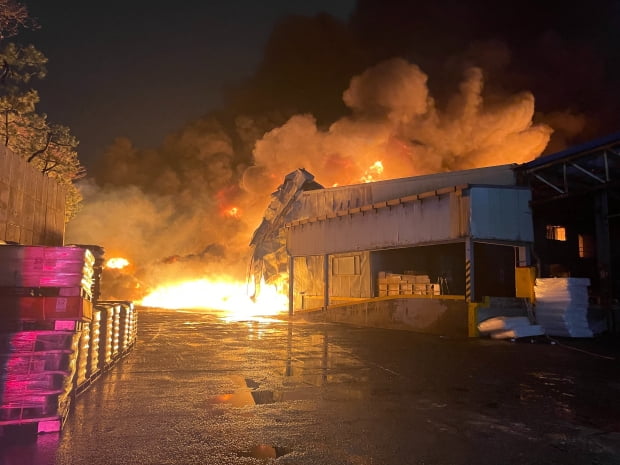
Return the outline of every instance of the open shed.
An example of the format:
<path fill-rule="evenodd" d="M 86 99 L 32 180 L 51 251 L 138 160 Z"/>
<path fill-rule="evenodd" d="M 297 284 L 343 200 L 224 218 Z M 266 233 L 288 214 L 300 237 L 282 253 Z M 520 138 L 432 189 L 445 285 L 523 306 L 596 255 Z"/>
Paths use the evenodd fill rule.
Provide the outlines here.
<path fill-rule="evenodd" d="M 351 300 L 380 297 L 379 280 L 392 275 L 428 276 L 434 294 L 463 295 L 467 301 L 475 301 L 483 296 L 515 296 L 515 267 L 529 265 L 529 251 L 533 237 L 529 190 L 516 186 L 511 164 L 502 166 L 304 192 L 299 199 L 298 218 L 287 223 L 287 250 L 291 260 L 289 273 L 292 286 L 292 310 L 320 307 Z"/>
<path fill-rule="evenodd" d="M 529 189 L 517 185 L 512 164 L 323 189 L 310 174 L 301 169 L 286 176 L 285 182 L 274 194 L 264 221 L 251 240 L 254 248 L 253 271 L 273 276 L 287 270 L 289 278 L 289 309 L 292 314 L 320 310 L 334 321 L 362 322 L 385 327 L 402 327 L 429 332 L 467 334 L 472 322 L 468 307 L 486 296 L 511 297 L 516 296 L 515 269 L 529 265 L 533 234 Z"/>

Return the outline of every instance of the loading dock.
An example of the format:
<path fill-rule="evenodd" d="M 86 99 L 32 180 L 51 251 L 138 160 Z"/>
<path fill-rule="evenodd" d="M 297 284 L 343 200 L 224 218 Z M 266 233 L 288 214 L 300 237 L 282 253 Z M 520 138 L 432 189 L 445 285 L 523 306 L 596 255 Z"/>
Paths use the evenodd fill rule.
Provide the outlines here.
<path fill-rule="evenodd" d="M 458 332 L 466 332 L 470 324 L 469 305 L 481 301 L 484 296 L 515 297 L 515 267 L 530 265 L 530 250 L 533 239 L 529 189 L 516 186 L 511 164 L 498 167 L 411 178 L 303 192 L 296 200 L 295 212 L 284 225 L 286 250 L 289 256 L 290 312 L 295 313 L 320 309 L 326 314 L 345 313 L 351 322 L 362 309 L 366 320 L 369 311 L 374 314 L 373 321 L 383 312 L 388 320 L 398 324 L 396 314 L 409 321 L 410 328 L 428 331 L 429 325 L 447 317 L 458 320 Z M 426 276 L 433 294 L 420 292 L 412 285 L 396 295 L 380 295 L 378 280 L 382 273 Z M 466 181 L 485 179 L 485 184 L 474 184 Z M 466 182 L 456 185 L 444 185 L 455 180 Z M 415 320 L 424 322 L 425 327 L 417 327 Z M 442 312 L 429 308 L 443 305 Z M 420 186 L 434 189 L 420 192 Z"/>

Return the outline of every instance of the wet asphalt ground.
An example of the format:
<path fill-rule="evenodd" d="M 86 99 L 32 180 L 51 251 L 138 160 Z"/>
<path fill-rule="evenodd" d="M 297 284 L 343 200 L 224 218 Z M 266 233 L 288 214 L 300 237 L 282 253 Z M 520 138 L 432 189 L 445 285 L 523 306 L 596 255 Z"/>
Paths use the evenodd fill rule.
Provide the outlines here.
<path fill-rule="evenodd" d="M 214 312 L 140 309 L 138 341 L 133 351 L 77 398 L 62 434 L 43 434 L 34 439 L 16 437 L 1 444 L 0 463 L 4 465 L 221 464 L 246 464 L 335 465 L 404 464 L 435 465 L 620 464 L 620 352 L 616 342 L 561 340 L 554 344 L 545 339 L 523 342 L 496 341 L 481 339 L 450 339 L 407 332 L 273 319 L 262 321 L 227 322 Z"/>

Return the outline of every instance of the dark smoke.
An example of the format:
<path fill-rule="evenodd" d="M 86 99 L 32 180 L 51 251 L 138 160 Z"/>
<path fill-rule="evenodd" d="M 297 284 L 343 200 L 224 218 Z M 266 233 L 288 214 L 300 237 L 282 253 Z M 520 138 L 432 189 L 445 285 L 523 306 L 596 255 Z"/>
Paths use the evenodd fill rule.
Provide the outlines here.
<path fill-rule="evenodd" d="M 68 242 L 104 244 L 107 256 L 124 255 L 136 264 L 132 272 L 147 288 L 161 282 L 227 274 L 243 280 L 249 260 L 248 244 L 274 189 L 288 172 L 304 166 L 324 185 L 358 182 L 376 160 L 385 162 L 384 178 L 521 161 L 617 130 L 619 45 L 614 35 L 620 26 L 618 1 L 605 0 L 586 5 L 560 1 L 536 2 L 530 0 L 501 2 L 441 0 L 431 2 L 360 0 L 348 24 L 327 15 L 285 18 L 275 28 L 256 73 L 243 84 L 229 89 L 223 106 L 169 135 L 159 148 L 146 150 L 134 146 L 130 140 L 120 139 L 111 145 L 83 189 L 86 203 L 83 212 L 67 227 Z"/>

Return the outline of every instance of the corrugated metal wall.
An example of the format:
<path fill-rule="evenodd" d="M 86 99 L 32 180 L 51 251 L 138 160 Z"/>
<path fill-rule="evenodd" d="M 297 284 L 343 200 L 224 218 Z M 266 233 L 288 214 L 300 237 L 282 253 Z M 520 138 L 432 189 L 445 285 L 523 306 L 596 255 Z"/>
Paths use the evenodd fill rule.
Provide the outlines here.
<path fill-rule="evenodd" d="M 503 240 L 511 241 L 533 242 L 533 229 L 532 214 L 529 204 L 531 197 L 531 190 L 524 188 L 514 188 L 508 189 L 504 188 L 472 186 L 469 192 L 471 209 L 470 220 L 470 235 L 475 239 Z"/>
<path fill-rule="evenodd" d="M 497 166 L 414 177 L 396 179 L 303 192 L 295 208 L 295 219 L 316 217 L 333 213 L 337 211 L 360 207 L 364 205 L 385 201 L 414 194 L 419 194 L 448 187 L 466 184 L 483 184 L 507 186 L 513 186 L 517 183 L 512 165 L 500 165 Z"/>
<path fill-rule="evenodd" d="M 294 256 L 327 254 L 453 242 L 470 236 L 476 240 L 505 241 L 513 243 L 533 242 L 533 229 L 529 203 L 530 195 L 528 190 L 507 186 L 472 186 L 467 189 L 427 196 L 420 200 L 396 201 L 391 205 L 389 201 L 382 206 L 363 209 L 354 213 L 338 214 L 293 225 L 288 229 L 287 246 L 290 254 Z"/>
<path fill-rule="evenodd" d="M 295 309 L 304 309 L 315 308 L 323 306 L 325 301 L 325 270 L 328 274 L 329 300 L 331 304 L 349 300 L 350 297 L 359 298 L 370 298 L 373 294 L 371 285 L 370 252 L 355 252 L 357 253 L 337 254 L 328 256 L 329 261 L 327 271 L 325 267 L 325 256 L 316 256 L 294 257 L 293 293 Z M 350 266 L 342 267 L 342 261 L 350 262 Z"/>
<path fill-rule="evenodd" d="M 293 281 L 294 295 L 294 309 L 314 308 L 322 306 L 324 302 L 324 256 L 309 256 L 305 257 L 294 257 L 294 277 Z"/>
<path fill-rule="evenodd" d="M 330 275 L 329 292 L 330 298 L 347 297 L 364 298 L 368 298 L 372 297 L 369 252 L 361 252 L 359 253 L 337 254 L 330 256 L 330 262 L 329 271 Z M 343 270 L 337 265 L 338 261 L 345 260 L 352 259 L 355 264 L 354 269 L 348 270 Z"/>
<path fill-rule="evenodd" d="M 63 245 L 65 222 L 65 191 L 55 180 L 46 176 L 35 169 L 24 160 L 7 150 L 4 146 L 0 146 L 0 240 L 16 242 L 27 245 Z"/>
<path fill-rule="evenodd" d="M 405 203 L 391 207 L 387 207 L 305 224 L 289 228 L 288 249 L 292 256 L 328 254 L 396 247 L 453 240 L 462 237 L 468 232 L 461 229 L 463 222 L 458 219 L 465 208 L 460 208 L 462 201 L 468 202 L 467 198 L 458 196 L 461 201 L 451 198 L 458 195 L 455 192 L 418 201 Z M 458 218 L 453 222 L 453 217 Z"/>

